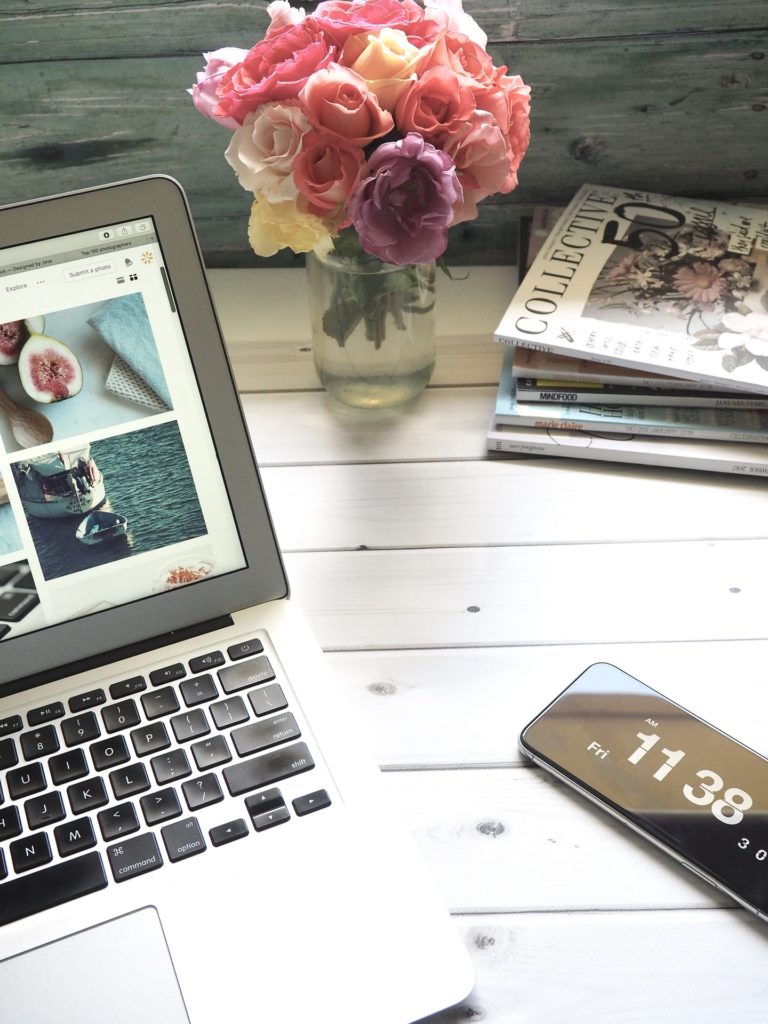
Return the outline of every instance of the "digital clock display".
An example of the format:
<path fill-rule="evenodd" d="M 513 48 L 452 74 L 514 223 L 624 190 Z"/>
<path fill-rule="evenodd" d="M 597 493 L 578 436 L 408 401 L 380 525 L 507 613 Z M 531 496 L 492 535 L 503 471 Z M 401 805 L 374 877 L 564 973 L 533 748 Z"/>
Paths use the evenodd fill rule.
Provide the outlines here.
<path fill-rule="evenodd" d="M 756 911 L 768 915 L 768 760 L 612 665 L 599 664 L 591 666 L 524 730 L 519 741 L 524 752 L 565 779 L 709 877 L 716 884 Z"/>

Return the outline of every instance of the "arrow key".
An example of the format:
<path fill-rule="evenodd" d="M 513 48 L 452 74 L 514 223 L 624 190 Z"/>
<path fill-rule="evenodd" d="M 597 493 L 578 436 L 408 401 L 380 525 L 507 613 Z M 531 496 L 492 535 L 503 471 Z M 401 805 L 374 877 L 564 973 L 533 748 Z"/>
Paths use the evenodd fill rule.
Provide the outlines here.
<path fill-rule="evenodd" d="M 322 789 L 294 799 L 292 803 L 295 812 L 299 817 L 329 806 L 331 802 L 330 798 L 326 790 Z"/>
<path fill-rule="evenodd" d="M 248 827 L 243 819 L 237 819 L 221 825 L 213 827 L 209 831 L 211 842 L 214 847 L 220 846 L 244 837 L 248 834 Z"/>

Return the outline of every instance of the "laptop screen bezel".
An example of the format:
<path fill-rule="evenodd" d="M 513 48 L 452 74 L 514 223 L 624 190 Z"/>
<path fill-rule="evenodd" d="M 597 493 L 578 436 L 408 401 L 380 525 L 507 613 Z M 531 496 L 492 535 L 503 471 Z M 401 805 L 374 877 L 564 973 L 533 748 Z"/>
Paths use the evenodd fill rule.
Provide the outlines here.
<path fill-rule="evenodd" d="M 207 282 L 202 257 L 186 198 L 180 183 L 165 175 L 155 175 L 0 208 L 0 249 L 120 222 L 152 218 L 220 464 L 246 561 L 245 568 L 209 578 L 171 592 L 149 595 L 117 608 L 97 612 L 0 642 L 0 697 L 17 689 L 21 680 L 25 686 L 46 681 L 58 668 L 104 658 L 110 653 L 232 614 L 236 610 L 288 596 L 289 588 L 251 442 Z"/>

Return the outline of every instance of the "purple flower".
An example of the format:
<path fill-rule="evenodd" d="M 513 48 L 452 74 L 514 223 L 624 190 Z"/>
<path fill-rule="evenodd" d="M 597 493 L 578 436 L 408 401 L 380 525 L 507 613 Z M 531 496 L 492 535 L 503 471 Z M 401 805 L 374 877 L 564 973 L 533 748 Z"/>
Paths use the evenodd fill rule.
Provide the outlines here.
<path fill-rule="evenodd" d="M 447 231 L 454 218 L 453 206 L 462 199 L 462 190 L 452 159 L 415 133 L 410 133 L 400 140 L 379 145 L 368 162 L 368 176 L 362 179 L 351 196 L 349 212 L 361 244 L 366 251 L 388 263 L 399 265 L 434 262 L 447 247 Z"/>

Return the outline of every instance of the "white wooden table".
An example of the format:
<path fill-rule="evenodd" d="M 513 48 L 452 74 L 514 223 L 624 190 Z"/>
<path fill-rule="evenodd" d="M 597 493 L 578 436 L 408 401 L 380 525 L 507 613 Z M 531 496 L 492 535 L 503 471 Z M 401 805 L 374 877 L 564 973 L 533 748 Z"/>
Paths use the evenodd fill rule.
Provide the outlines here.
<path fill-rule="evenodd" d="M 765 481 L 730 476 L 551 459 L 485 457 L 484 436 L 494 401 L 502 351 L 490 338 L 516 281 L 516 267 L 476 268 L 462 281 L 439 277 L 437 369 L 429 390 L 413 404 L 391 412 L 357 411 L 338 404 L 321 390 L 311 364 L 303 271 L 212 271 L 211 280 L 295 597 L 314 627 L 476 963 L 477 986 L 466 1002 L 431 1019 L 432 1024 L 478 1019 L 487 1024 L 562 1024 L 760 1021 L 767 1019 L 768 928 L 534 768 L 523 766 L 517 747 L 518 731 L 561 689 L 593 661 L 611 661 L 758 749 L 768 754 L 768 498 Z"/>

